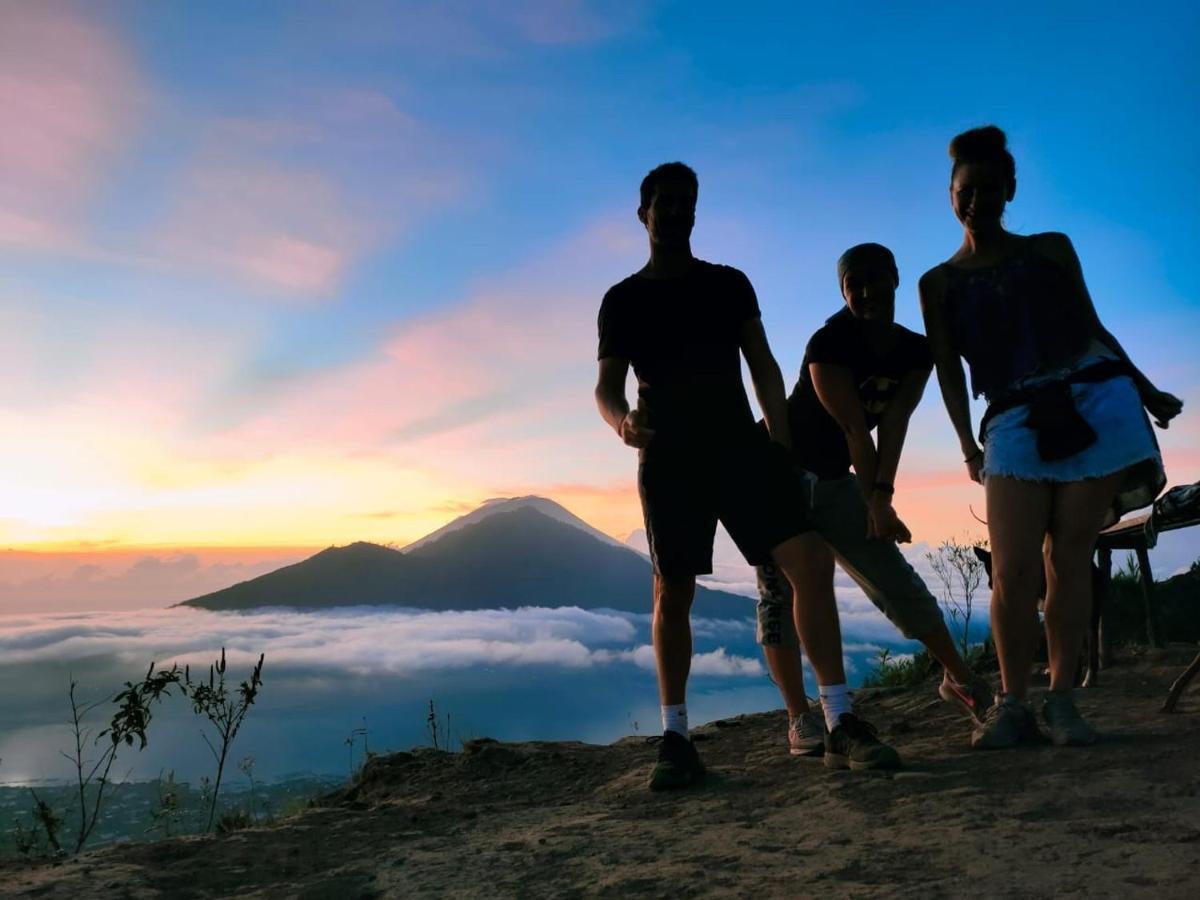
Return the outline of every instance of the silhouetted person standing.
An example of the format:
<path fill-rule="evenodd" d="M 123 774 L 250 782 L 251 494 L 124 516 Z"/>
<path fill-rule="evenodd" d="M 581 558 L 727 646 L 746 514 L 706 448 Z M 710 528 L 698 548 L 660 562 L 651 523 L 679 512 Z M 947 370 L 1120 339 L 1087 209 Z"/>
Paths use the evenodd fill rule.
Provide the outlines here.
<path fill-rule="evenodd" d="M 1156 388 L 1133 364 L 1115 337 L 1101 323 L 1084 282 L 1080 262 L 1068 237 L 1055 231 L 1021 237 L 1003 228 L 1003 212 L 1016 193 L 1015 162 L 1000 128 L 988 126 L 961 133 L 951 143 L 950 205 L 963 228 L 963 245 L 945 262 L 926 273 L 920 281 L 921 301 L 945 405 L 957 434 L 969 477 L 985 486 L 993 581 L 991 624 L 1000 664 L 1003 695 L 971 739 L 977 749 L 1005 748 L 1040 735 L 1026 697 L 1037 640 L 1036 605 L 1044 567 L 1047 590 L 1044 609 L 1051 684 L 1043 699 L 1042 714 L 1055 745 L 1087 745 L 1096 735 L 1071 699 L 1077 662 L 1091 608 L 1091 560 L 1100 528 L 1123 512 L 1151 502 L 1165 483 L 1161 457 L 1143 406 L 1163 427 L 1182 410 L 1181 400 Z M 970 365 L 972 393 L 989 401 L 977 445 L 971 424 L 966 383 L 960 357 Z"/>
<path fill-rule="evenodd" d="M 879 243 L 851 246 L 836 263 L 844 306 L 809 339 L 797 383 L 788 400 L 794 463 L 813 478 L 810 520 L 814 530 L 802 536 L 807 562 L 798 601 L 802 605 L 821 593 L 834 598 L 834 557 L 874 603 L 909 639 L 919 639 L 945 669 L 939 695 L 981 723 L 994 698 L 987 680 L 974 676 L 956 649 L 937 602 L 896 546 L 912 537 L 893 507 L 894 484 L 911 416 L 919 402 L 933 365 L 927 340 L 893 321 L 899 274 L 893 254 Z M 758 635 L 768 666 L 789 710 L 789 752 L 799 756 L 825 756 L 827 731 L 820 715 L 809 709 L 793 617 L 793 590 L 774 565 L 758 566 Z M 838 765 L 836 752 L 825 759 Z"/>
<path fill-rule="evenodd" d="M 719 519 L 751 565 L 774 561 L 794 585 L 802 562 L 800 534 L 807 530 L 805 486 L 790 465 L 787 411 L 782 375 L 768 345 L 752 285 L 741 271 L 695 259 L 690 246 L 698 189 L 696 174 L 683 163 L 667 163 L 651 171 L 642 182 L 638 216 L 649 236 L 650 258 L 644 267 L 606 292 L 599 315 L 599 378 L 595 396 L 602 416 L 628 446 L 639 448 L 639 490 L 654 569 L 653 633 L 664 733 L 650 789 L 678 788 L 701 780 L 705 770 L 687 733 L 686 688 L 692 653 L 690 611 L 697 575 L 712 572 L 713 537 Z M 840 685 L 838 712 L 849 714 L 836 605 L 812 603 L 797 612 L 797 624 L 821 685 Z M 895 754 L 865 731 L 856 732 L 853 751 L 862 765 L 895 765 Z M 740 373 L 744 354 L 772 441 L 757 429 Z M 630 411 L 624 391 L 630 364 L 638 380 L 638 409 Z"/>

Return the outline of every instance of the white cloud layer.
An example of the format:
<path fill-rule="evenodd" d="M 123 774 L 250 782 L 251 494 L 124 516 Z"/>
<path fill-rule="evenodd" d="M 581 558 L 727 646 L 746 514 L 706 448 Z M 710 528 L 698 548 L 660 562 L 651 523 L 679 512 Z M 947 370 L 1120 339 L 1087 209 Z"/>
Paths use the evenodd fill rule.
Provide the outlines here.
<path fill-rule="evenodd" d="M 569 607 L 434 613 L 363 607 L 320 613 L 268 610 L 253 614 L 233 615 L 181 609 L 75 614 L 0 616 L 0 664 L 52 662 L 59 664 L 99 657 L 114 658 L 139 667 L 154 659 L 161 665 L 207 666 L 224 646 L 232 668 L 244 668 L 265 651 L 270 669 L 299 669 L 320 673 L 342 671 L 357 675 L 405 675 L 431 671 L 526 665 L 584 669 L 627 663 L 652 671 L 653 649 L 640 641 L 636 617 Z M 764 671 L 758 660 L 729 653 L 723 646 L 694 656 L 693 673 L 702 676 L 758 676 Z M 748 623 L 699 621 L 697 636 L 745 640 L 750 628 Z"/>

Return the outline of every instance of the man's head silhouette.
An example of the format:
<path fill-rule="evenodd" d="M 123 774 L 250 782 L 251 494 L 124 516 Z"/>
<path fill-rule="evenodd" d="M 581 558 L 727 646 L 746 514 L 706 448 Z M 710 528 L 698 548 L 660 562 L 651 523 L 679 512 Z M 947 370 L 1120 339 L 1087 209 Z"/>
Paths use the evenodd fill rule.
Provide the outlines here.
<path fill-rule="evenodd" d="M 652 244 L 666 250 L 680 250 L 688 248 L 695 217 L 695 209 L 698 193 L 698 179 L 695 172 L 683 162 L 669 162 L 659 166 L 649 172 L 642 181 L 638 217 L 646 228 Z"/>
<path fill-rule="evenodd" d="M 893 254 L 885 247 L 876 243 L 863 243 L 850 248 L 838 260 L 837 267 L 842 294 L 852 314 L 859 319 L 891 323 L 894 317 L 895 290 L 899 282 L 898 270 Z"/>

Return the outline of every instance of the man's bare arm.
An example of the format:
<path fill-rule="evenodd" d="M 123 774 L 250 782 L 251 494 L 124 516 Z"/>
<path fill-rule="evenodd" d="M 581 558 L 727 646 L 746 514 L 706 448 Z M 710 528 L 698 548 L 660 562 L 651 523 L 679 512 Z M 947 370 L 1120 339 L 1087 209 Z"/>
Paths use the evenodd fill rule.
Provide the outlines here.
<path fill-rule="evenodd" d="M 894 484 L 910 418 L 919 403 L 930 375 L 929 371 L 909 372 L 902 380 L 897 392 L 881 417 L 877 429 L 878 441 L 876 482 Z"/>
<path fill-rule="evenodd" d="M 646 427 L 638 411 L 630 411 L 625 392 L 625 384 L 630 363 L 628 359 L 616 357 L 600 358 L 598 380 L 594 393 L 595 399 L 602 418 L 628 446 L 640 448 L 647 446 L 654 434 L 653 430 Z"/>
<path fill-rule="evenodd" d="M 759 406 L 762 409 L 771 439 L 791 449 L 791 438 L 785 389 L 781 370 L 772 353 L 760 318 L 755 318 L 743 324 L 740 336 L 740 347 L 747 361 Z"/>
<path fill-rule="evenodd" d="M 877 477 L 877 455 L 850 369 L 844 366 L 824 363 L 810 363 L 809 370 L 816 394 L 822 405 L 843 431 L 853 466 L 864 495 L 869 497 Z"/>

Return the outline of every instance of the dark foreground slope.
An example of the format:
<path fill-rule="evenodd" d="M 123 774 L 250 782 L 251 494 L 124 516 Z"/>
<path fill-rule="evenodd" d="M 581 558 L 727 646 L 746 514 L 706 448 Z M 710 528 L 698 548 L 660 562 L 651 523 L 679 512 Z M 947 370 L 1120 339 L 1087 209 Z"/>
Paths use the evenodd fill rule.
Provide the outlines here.
<path fill-rule="evenodd" d="M 280 825 L 217 838 L 188 838 L 98 851 L 57 867 L 0 867 L 0 897 L 318 898 L 651 896 L 1033 898 L 1058 896 L 1185 898 L 1200 896 L 1200 690 L 1194 686 L 1174 717 L 1157 713 L 1165 691 L 1192 651 L 1112 668 L 1101 687 L 1083 695 L 1080 704 L 1106 736 L 1088 751 L 1036 747 L 989 755 L 969 752 L 961 719 L 934 698 L 932 684 L 922 691 L 872 696 L 861 708 L 904 752 L 909 768 L 892 775 L 835 773 L 782 752 L 783 713 L 760 714 L 714 723 L 697 731 L 712 777 L 701 790 L 653 796 L 643 786 L 655 748 L 636 736 L 611 745 L 472 743 L 464 754 L 427 750 L 381 756 L 369 766 L 359 783 Z"/>
<path fill-rule="evenodd" d="M 405 553 L 365 542 L 327 549 L 304 561 L 179 605 L 225 611 L 277 606 L 315 609 L 354 605 L 389 605 L 436 610 L 468 610 L 525 606 L 607 608 L 640 613 L 650 612 L 651 563 L 637 552 L 550 517 L 530 505 L 492 515 Z M 738 618 L 753 615 L 753 600 L 698 586 L 693 614 L 713 618 Z"/>

